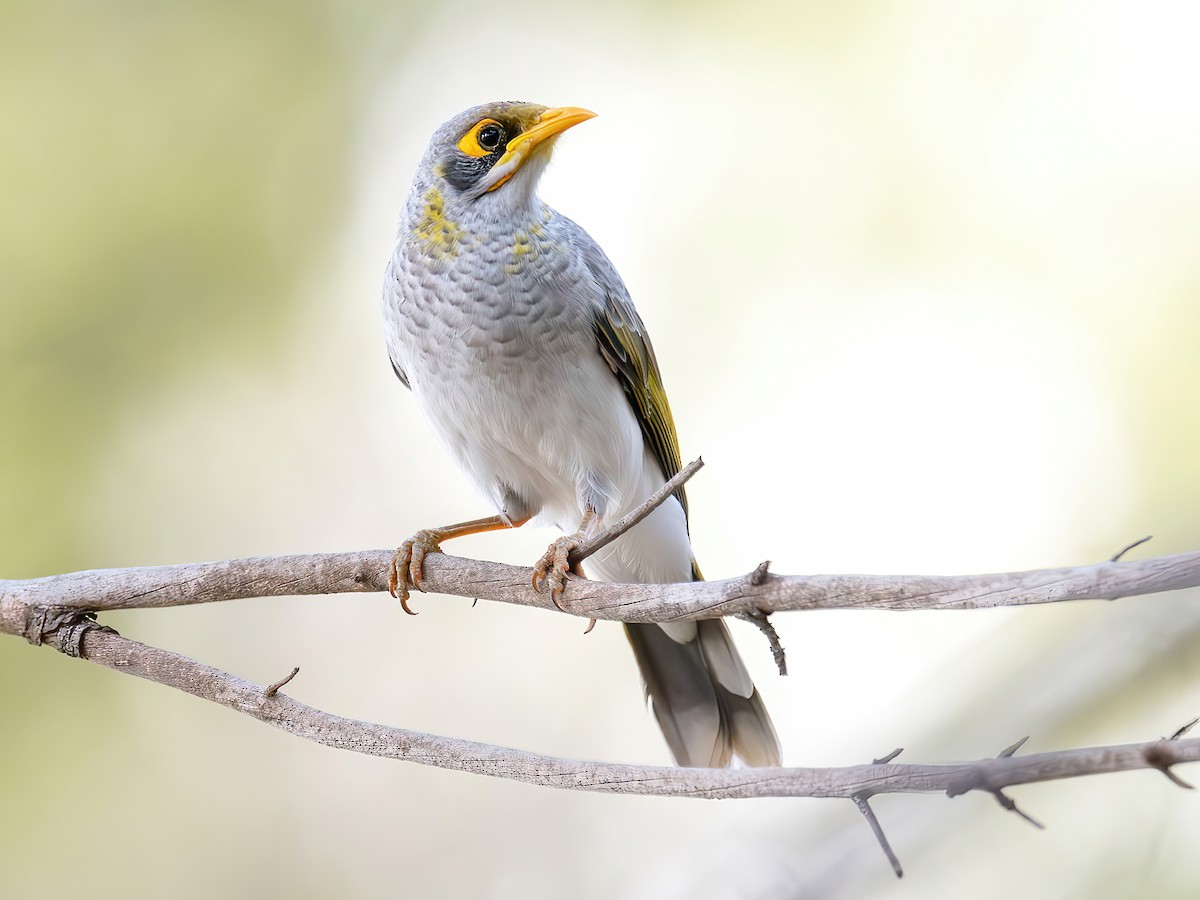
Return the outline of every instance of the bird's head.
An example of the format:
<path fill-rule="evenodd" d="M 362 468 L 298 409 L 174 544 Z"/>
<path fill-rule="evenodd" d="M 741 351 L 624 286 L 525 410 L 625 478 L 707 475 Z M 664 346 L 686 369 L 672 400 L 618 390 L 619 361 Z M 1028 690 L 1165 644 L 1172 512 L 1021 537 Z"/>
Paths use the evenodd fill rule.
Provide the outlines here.
<path fill-rule="evenodd" d="M 538 179 L 550 157 L 556 138 L 567 129 L 594 116 L 590 111 L 575 107 L 551 107 L 521 102 L 494 102 L 467 110 L 446 123 L 434 134 L 422 163 L 418 178 L 426 189 L 435 187 L 448 207 L 482 204 L 498 215 L 532 205 Z"/>

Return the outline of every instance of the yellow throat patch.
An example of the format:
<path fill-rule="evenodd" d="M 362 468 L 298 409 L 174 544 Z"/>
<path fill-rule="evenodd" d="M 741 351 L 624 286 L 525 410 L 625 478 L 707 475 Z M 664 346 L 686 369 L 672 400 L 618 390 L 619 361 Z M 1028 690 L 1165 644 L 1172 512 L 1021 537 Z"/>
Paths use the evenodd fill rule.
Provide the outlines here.
<path fill-rule="evenodd" d="M 521 270 L 524 262 L 523 258 L 540 252 L 545 247 L 544 233 L 541 225 L 535 224 L 528 231 L 518 230 L 513 234 L 512 253 L 512 262 L 505 264 L 505 273 L 510 274 L 518 274 Z"/>
<path fill-rule="evenodd" d="M 440 258 L 457 257 L 459 240 L 467 234 L 456 222 L 446 217 L 443 196 L 437 188 L 433 186 L 424 195 L 425 204 L 421 218 L 413 230 L 413 234 L 423 246 L 427 254 Z"/>

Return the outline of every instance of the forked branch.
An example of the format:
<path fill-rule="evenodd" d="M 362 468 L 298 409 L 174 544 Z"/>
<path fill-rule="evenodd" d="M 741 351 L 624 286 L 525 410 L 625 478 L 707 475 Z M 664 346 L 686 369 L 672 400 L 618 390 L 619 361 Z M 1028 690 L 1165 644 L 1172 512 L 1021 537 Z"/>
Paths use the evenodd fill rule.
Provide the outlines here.
<path fill-rule="evenodd" d="M 1183 738 L 1186 726 L 1167 740 L 1016 756 L 1019 742 L 995 758 L 948 765 L 897 764 L 891 756 L 871 764 L 837 768 L 691 769 L 575 761 L 343 718 L 302 704 L 281 692 L 299 670 L 264 688 L 175 653 L 128 640 L 94 621 L 96 612 L 186 605 L 267 596 L 386 591 L 392 550 L 357 553 L 300 555 L 154 567 L 88 571 L 20 581 L 0 581 L 0 631 L 210 700 L 311 741 L 362 753 L 565 789 L 648 795 L 735 798 L 779 796 L 851 798 L 867 817 L 898 876 L 899 866 L 867 801 L 875 794 L 942 791 L 952 796 L 976 790 L 992 794 L 1004 807 L 1028 818 L 1003 791 L 1013 785 L 1134 769 L 1157 769 L 1176 785 L 1191 787 L 1173 771 L 1178 764 L 1200 761 L 1200 739 Z M 1111 560 L 1090 566 L 977 576 L 774 575 L 764 563 L 747 575 L 725 580 L 665 585 L 619 585 L 571 577 L 560 610 L 587 618 L 647 622 L 738 616 L 757 623 L 771 637 L 768 613 L 813 609 L 873 609 L 890 610 L 975 609 L 1142 595 L 1200 586 L 1200 552 L 1125 562 L 1121 552 Z M 425 559 L 423 587 L 432 592 L 559 610 L 550 597 L 531 588 L 531 569 L 434 553 Z M 697 460 L 640 509 L 597 538 L 596 545 L 620 535 L 700 467 Z M 782 670 L 782 648 L 772 643 Z"/>

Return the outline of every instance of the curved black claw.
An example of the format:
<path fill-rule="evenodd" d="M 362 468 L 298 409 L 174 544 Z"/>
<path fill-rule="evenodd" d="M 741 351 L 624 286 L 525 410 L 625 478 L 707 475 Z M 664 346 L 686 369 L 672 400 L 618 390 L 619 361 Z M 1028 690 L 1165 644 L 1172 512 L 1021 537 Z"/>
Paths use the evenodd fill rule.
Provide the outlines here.
<path fill-rule="evenodd" d="M 583 543 L 582 535 L 575 534 L 557 538 L 535 564 L 532 585 L 536 591 L 542 591 L 548 587 L 551 598 L 556 607 L 562 609 L 560 600 L 565 590 L 568 574 L 571 570 L 568 556 Z"/>
<path fill-rule="evenodd" d="M 409 583 L 422 592 L 423 564 L 427 553 L 441 552 L 440 541 L 444 535 L 436 529 L 425 529 L 419 531 L 398 547 L 391 561 L 388 581 L 390 594 L 399 600 L 404 612 L 410 615 L 418 614 L 407 605 L 410 596 Z"/>

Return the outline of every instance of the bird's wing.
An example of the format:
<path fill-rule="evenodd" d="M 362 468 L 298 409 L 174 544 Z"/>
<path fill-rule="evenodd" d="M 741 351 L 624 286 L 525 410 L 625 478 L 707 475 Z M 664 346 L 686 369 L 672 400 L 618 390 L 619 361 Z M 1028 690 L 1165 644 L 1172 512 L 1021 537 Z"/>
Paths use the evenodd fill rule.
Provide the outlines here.
<path fill-rule="evenodd" d="M 385 325 L 385 339 L 390 363 L 395 375 L 404 387 L 412 389 L 407 374 L 398 359 L 399 353 L 393 337 L 396 327 L 397 308 L 403 300 L 399 295 L 399 281 L 396 271 L 396 261 L 394 257 L 389 260 L 385 270 L 381 301 L 381 307 Z"/>
<path fill-rule="evenodd" d="M 400 365 L 389 353 L 389 357 L 393 371 L 398 379 L 405 388 L 412 389 L 406 373 Z"/>
<path fill-rule="evenodd" d="M 624 285 L 612 264 L 592 240 L 588 238 L 582 244 L 589 269 L 604 294 L 603 303 L 594 311 L 593 326 L 600 352 L 617 377 L 634 413 L 644 437 L 660 466 L 666 479 L 673 477 L 681 469 L 681 458 L 676 428 L 650 339 Z M 687 505 L 682 486 L 675 494 L 687 515 Z"/>

